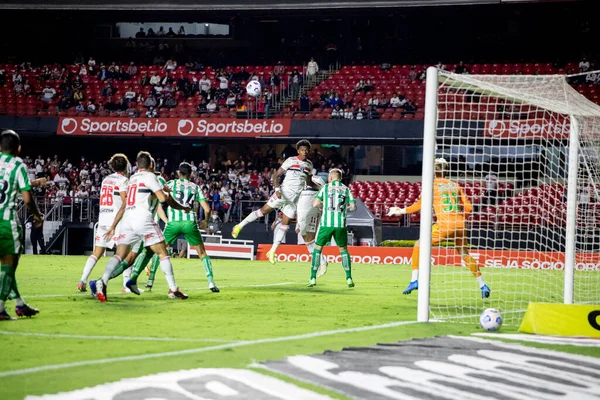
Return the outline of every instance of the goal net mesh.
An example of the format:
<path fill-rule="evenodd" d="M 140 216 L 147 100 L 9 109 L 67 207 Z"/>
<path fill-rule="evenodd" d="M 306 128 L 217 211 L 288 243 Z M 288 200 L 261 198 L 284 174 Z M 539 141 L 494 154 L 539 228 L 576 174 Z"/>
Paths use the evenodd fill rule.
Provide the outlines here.
<path fill-rule="evenodd" d="M 447 178 L 459 183 L 474 208 L 467 220 L 468 251 L 481 268 L 482 276 L 491 289 L 491 298 L 482 299 L 480 285 L 466 267 L 466 261 L 452 248 L 452 238 L 432 246 L 433 267 L 431 273 L 430 298 L 430 315 L 431 319 L 475 322 L 484 308 L 497 307 L 503 314 L 505 324 L 518 325 L 529 302 L 563 303 L 565 252 L 566 240 L 574 240 L 576 245 L 576 263 L 574 281 L 574 303 L 600 303 L 600 108 L 572 89 L 564 76 L 476 75 L 461 75 L 440 71 L 438 88 L 436 156 L 448 160 Z M 576 119 L 579 140 L 576 231 L 574 237 L 566 237 L 569 142 L 572 118 Z"/>

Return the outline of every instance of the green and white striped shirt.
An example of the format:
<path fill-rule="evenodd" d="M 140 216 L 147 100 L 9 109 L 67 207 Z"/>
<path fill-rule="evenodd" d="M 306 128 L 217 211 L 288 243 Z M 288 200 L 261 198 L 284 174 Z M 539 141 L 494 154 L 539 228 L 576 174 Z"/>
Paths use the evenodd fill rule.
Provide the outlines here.
<path fill-rule="evenodd" d="M 194 201 L 201 202 L 206 200 L 206 199 L 196 184 L 186 179 L 181 178 L 176 180 L 171 180 L 166 184 L 172 189 L 172 195 L 179 204 L 192 208 L 192 209 L 188 214 L 182 210 L 176 210 L 172 208 L 169 208 L 168 213 L 168 218 L 169 222 L 190 221 L 196 222 L 197 216 L 193 209 Z"/>
<path fill-rule="evenodd" d="M 27 174 L 27 170 L 23 162 L 18 159 L 18 158 L 5 153 L 0 153 L 0 215 L 4 221 L 13 221 L 17 219 L 15 212 L 18 196 L 23 191 L 31 191 L 30 181 Z"/>
<path fill-rule="evenodd" d="M 355 201 L 349 189 L 339 181 L 336 180 L 321 187 L 321 188 L 316 196 L 323 204 L 323 211 L 320 222 L 320 227 L 335 228 L 346 228 L 347 205 L 350 203 L 354 203 Z"/>

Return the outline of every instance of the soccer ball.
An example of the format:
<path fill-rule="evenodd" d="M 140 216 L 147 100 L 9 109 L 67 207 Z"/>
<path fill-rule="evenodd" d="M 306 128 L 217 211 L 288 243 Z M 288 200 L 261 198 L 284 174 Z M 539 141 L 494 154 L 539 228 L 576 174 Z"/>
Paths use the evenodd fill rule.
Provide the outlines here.
<path fill-rule="evenodd" d="M 500 329 L 503 323 L 501 314 L 497 309 L 489 308 L 484 310 L 480 317 L 480 324 L 482 328 L 488 331 L 496 331 Z"/>
<path fill-rule="evenodd" d="M 246 87 L 247 94 L 252 97 L 256 97 L 260 95 L 261 93 L 261 86 L 259 82 L 257 81 L 249 81 Z"/>

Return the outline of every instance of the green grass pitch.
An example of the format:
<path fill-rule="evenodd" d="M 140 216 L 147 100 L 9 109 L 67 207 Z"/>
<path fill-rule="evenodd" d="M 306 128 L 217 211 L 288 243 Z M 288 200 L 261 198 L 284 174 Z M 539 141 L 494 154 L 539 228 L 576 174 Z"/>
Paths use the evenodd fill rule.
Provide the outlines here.
<path fill-rule="evenodd" d="M 394 265 L 354 265 L 353 274 L 357 286 L 350 290 L 346 285 L 341 265 L 332 265 L 315 288 L 305 288 L 309 273 L 309 263 L 279 263 L 274 266 L 266 262 L 250 261 L 214 260 L 215 281 L 223 289 L 217 294 L 208 291 L 201 263 L 197 260 L 173 260 L 175 275 L 180 288 L 191 296 L 187 301 L 167 299 L 167 285 L 159 270 L 154 289 L 139 296 L 120 293 L 122 282 L 120 277 L 110 282 L 108 303 L 102 304 L 88 294 L 78 294 L 75 287 L 86 259 L 81 256 L 24 256 L 17 272 L 19 287 L 26 301 L 42 311 L 37 317 L 0 323 L 1 356 L 0 371 L 0 400 L 21 399 L 26 395 L 40 395 L 88 387 L 125 378 L 175 370 L 208 367 L 248 368 L 249 364 L 299 354 L 309 354 L 351 346 L 365 346 L 377 343 L 448 334 L 465 335 L 481 330 L 473 323 L 441 323 L 415 324 L 417 295 L 403 296 L 401 292 L 410 277 L 410 267 Z M 572 348 L 546 346 L 600 357 L 600 350 Z M 92 273 L 92 279 L 101 274 L 108 259 L 102 258 Z M 408 322 L 369 330 L 349 331 L 355 328 L 402 322 Z M 343 398 L 338 394 L 311 388 L 336 398 Z M 7 301 L 7 310 L 14 316 L 13 302 Z M 516 326 L 502 328 L 504 333 L 516 332 Z M 146 277 L 142 275 L 139 281 L 142 287 Z"/>

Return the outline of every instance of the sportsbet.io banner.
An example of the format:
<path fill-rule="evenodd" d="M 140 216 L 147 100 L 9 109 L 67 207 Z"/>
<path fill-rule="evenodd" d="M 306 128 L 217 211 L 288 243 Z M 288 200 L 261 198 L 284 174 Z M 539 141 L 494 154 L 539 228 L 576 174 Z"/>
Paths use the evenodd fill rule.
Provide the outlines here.
<path fill-rule="evenodd" d="M 258 137 L 289 136 L 291 120 L 287 119 L 251 119 L 195 118 L 110 118 L 76 117 L 65 117 L 58 120 L 57 135 L 73 135 L 77 136 L 86 135 L 137 136 L 172 137 Z"/>

